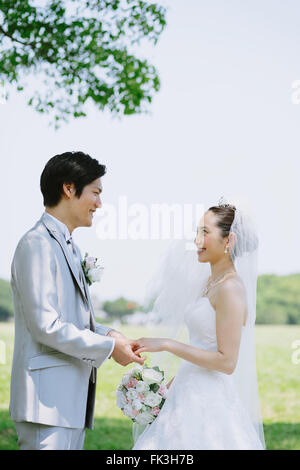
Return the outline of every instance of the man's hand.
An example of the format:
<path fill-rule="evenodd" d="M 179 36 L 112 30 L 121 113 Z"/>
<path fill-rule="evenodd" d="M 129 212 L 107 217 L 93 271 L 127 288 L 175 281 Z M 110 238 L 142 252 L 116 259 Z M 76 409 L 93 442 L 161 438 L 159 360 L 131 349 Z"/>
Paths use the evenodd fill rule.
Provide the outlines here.
<path fill-rule="evenodd" d="M 133 362 L 140 363 L 138 364 L 143 365 L 146 358 L 139 355 L 134 352 L 134 350 L 137 346 L 136 341 L 125 337 L 124 335 L 117 331 L 112 330 L 106 335 L 115 338 L 115 346 L 112 355 L 113 359 L 119 364 L 123 366 L 127 366 L 129 364 Z"/>

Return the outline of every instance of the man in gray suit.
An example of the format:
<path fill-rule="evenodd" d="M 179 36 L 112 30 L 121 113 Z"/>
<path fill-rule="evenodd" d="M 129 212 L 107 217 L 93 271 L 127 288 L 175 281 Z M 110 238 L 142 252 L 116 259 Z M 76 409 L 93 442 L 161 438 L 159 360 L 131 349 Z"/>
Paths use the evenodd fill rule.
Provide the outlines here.
<path fill-rule="evenodd" d="M 44 199 L 45 211 L 39 221 L 19 241 L 13 259 L 11 271 L 11 282 L 15 314 L 15 340 L 11 380 L 10 414 L 14 421 L 21 449 L 83 449 L 85 428 L 93 428 L 97 368 L 108 358 L 113 357 L 115 361 L 124 366 L 132 362 L 143 364 L 145 359 L 134 353 L 136 343 L 118 332 L 96 322 L 86 280 L 81 265 L 81 253 L 72 238 L 72 231 L 78 227 L 91 226 L 94 212 L 101 207 L 102 177 L 107 169 L 96 160 L 81 152 L 67 152 L 49 159 L 41 176 L 41 189 Z"/>

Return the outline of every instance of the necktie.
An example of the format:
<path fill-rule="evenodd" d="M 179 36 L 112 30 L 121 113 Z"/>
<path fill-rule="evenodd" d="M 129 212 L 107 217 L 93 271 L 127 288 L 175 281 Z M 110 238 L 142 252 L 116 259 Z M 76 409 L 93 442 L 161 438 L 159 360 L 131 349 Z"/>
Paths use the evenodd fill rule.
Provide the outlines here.
<path fill-rule="evenodd" d="M 84 286 L 83 282 L 82 273 L 81 262 L 76 252 L 72 237 L 71 236 L 67 242 L 67 243 L 76 265 L 78 269 L 79 277 L 82 286 Z"/>

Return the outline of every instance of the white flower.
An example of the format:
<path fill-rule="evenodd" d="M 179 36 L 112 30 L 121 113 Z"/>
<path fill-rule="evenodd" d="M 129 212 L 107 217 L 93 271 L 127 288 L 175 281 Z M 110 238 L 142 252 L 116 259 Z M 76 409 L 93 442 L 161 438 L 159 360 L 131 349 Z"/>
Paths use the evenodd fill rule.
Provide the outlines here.
<path fill-rule="evenodd" d="M 142 407 L 142 403 L 138 400 L 137 399 L 133 400 L 133 401 L 131 405 L 133 410 L 140 411 Z"/>
<path fill-rule="evenodd" d="M 156 393 L 155 393 L 151 391 L 146 395 L 144 402 L 144 404 L 149 406 L 151 407 L 155 407 L 159 405 L 161 403 L 162 397 Z"/>
<path fill-rule="evenodd" d="M 139 364 L 136 365 L 136 366 L 131 369 L 130 374 L 130 375 L 134 375 L 136 373 L 142 373 L 143 368 L 144 367 Z"/>
<path fill-rule="evenodd" d="M 130 389 L 126 394 L 127 399 L 130 400 L 136 400 L 138 398 L 138 394 L 134 389 Z"/>
<path fill-rule="evenodd" d="M 150 412 L 146 411 L 138 414 L 135 418 L 136 422 L 141 425 L 146 424 L 152 423 L 155 418 Z"/>
<path fill-rule="evenodd" d="M 116 397 L 116 403 L 119 408 L 124 408 L 127 404 L 126 398 L 124 394 L 124 393 L 119 390 L 117 390 Z"/>
<path fill-rule="evenodd" d="M 104 269 L 100 267 L 96 267 L 92 269 L 89 269 L 88 274 L 88 276 L 91 282 L 96 282 L 100 281 L 102 276 L 103 270 Z"/>
<path fill-rule="evenodd" d="M 87 283 L 90 285 L 94 282 L 96 282 L 100 281 L 102 276 L 103 270 L 104 268 L 98 265 L 97 264 L 97 258 L 96 258 L 89 256 L 86 252 L 84 259 L 81 263 Z"/>
<path fill-rule="evenodd" d="M 125 374 L 122 379 L 121 383 L 124 385 L 126 385 L 130 379 L 132 377 L 128 374 Z"/>
<path fill-rule="evenodd" d="M 146 382 L 140 381 L 136 384 L 135 388 L 137 392 L 142 393 L 149 391 L 149 386 Z"/>
<path fill-rule="evenodd" d="M 152 383 L 160 383 L 163 379 L 163 374 L 153 369 L 144 369 L 142 372 L 142 377 L 145 382 Z"/>
<path fill-rule="evenodd" d="M 134 418 L 133 410 L 131 405 L 129 404 L 127 404 L 123 409 L 123 413 L 128 417 L 132 419 L 133 418 Z"/>

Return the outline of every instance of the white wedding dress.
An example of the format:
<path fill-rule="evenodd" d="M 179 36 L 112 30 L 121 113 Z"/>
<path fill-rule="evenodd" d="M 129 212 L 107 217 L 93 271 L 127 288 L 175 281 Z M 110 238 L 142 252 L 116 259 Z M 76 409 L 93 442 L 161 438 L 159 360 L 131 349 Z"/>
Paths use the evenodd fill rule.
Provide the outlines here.
<path fill-rule="evenodd" d="M 134 445 L 133 450 L 147 449 L 152 450 L 258 450 L 264 449 L 249 416 L 240 399 L 232 376 L 221 372 L 206 369 L 184 360 L 183 360 L 170 388 L 164 405 L 159 415 L 152 424 L 148 425 Z M 216 325 L 216 313 L 207 297 L 202 297 L 185 313 L 185 322 L 188 328 L 190 340 L 190 345 L 207 350 L 217 350 Z"/>

